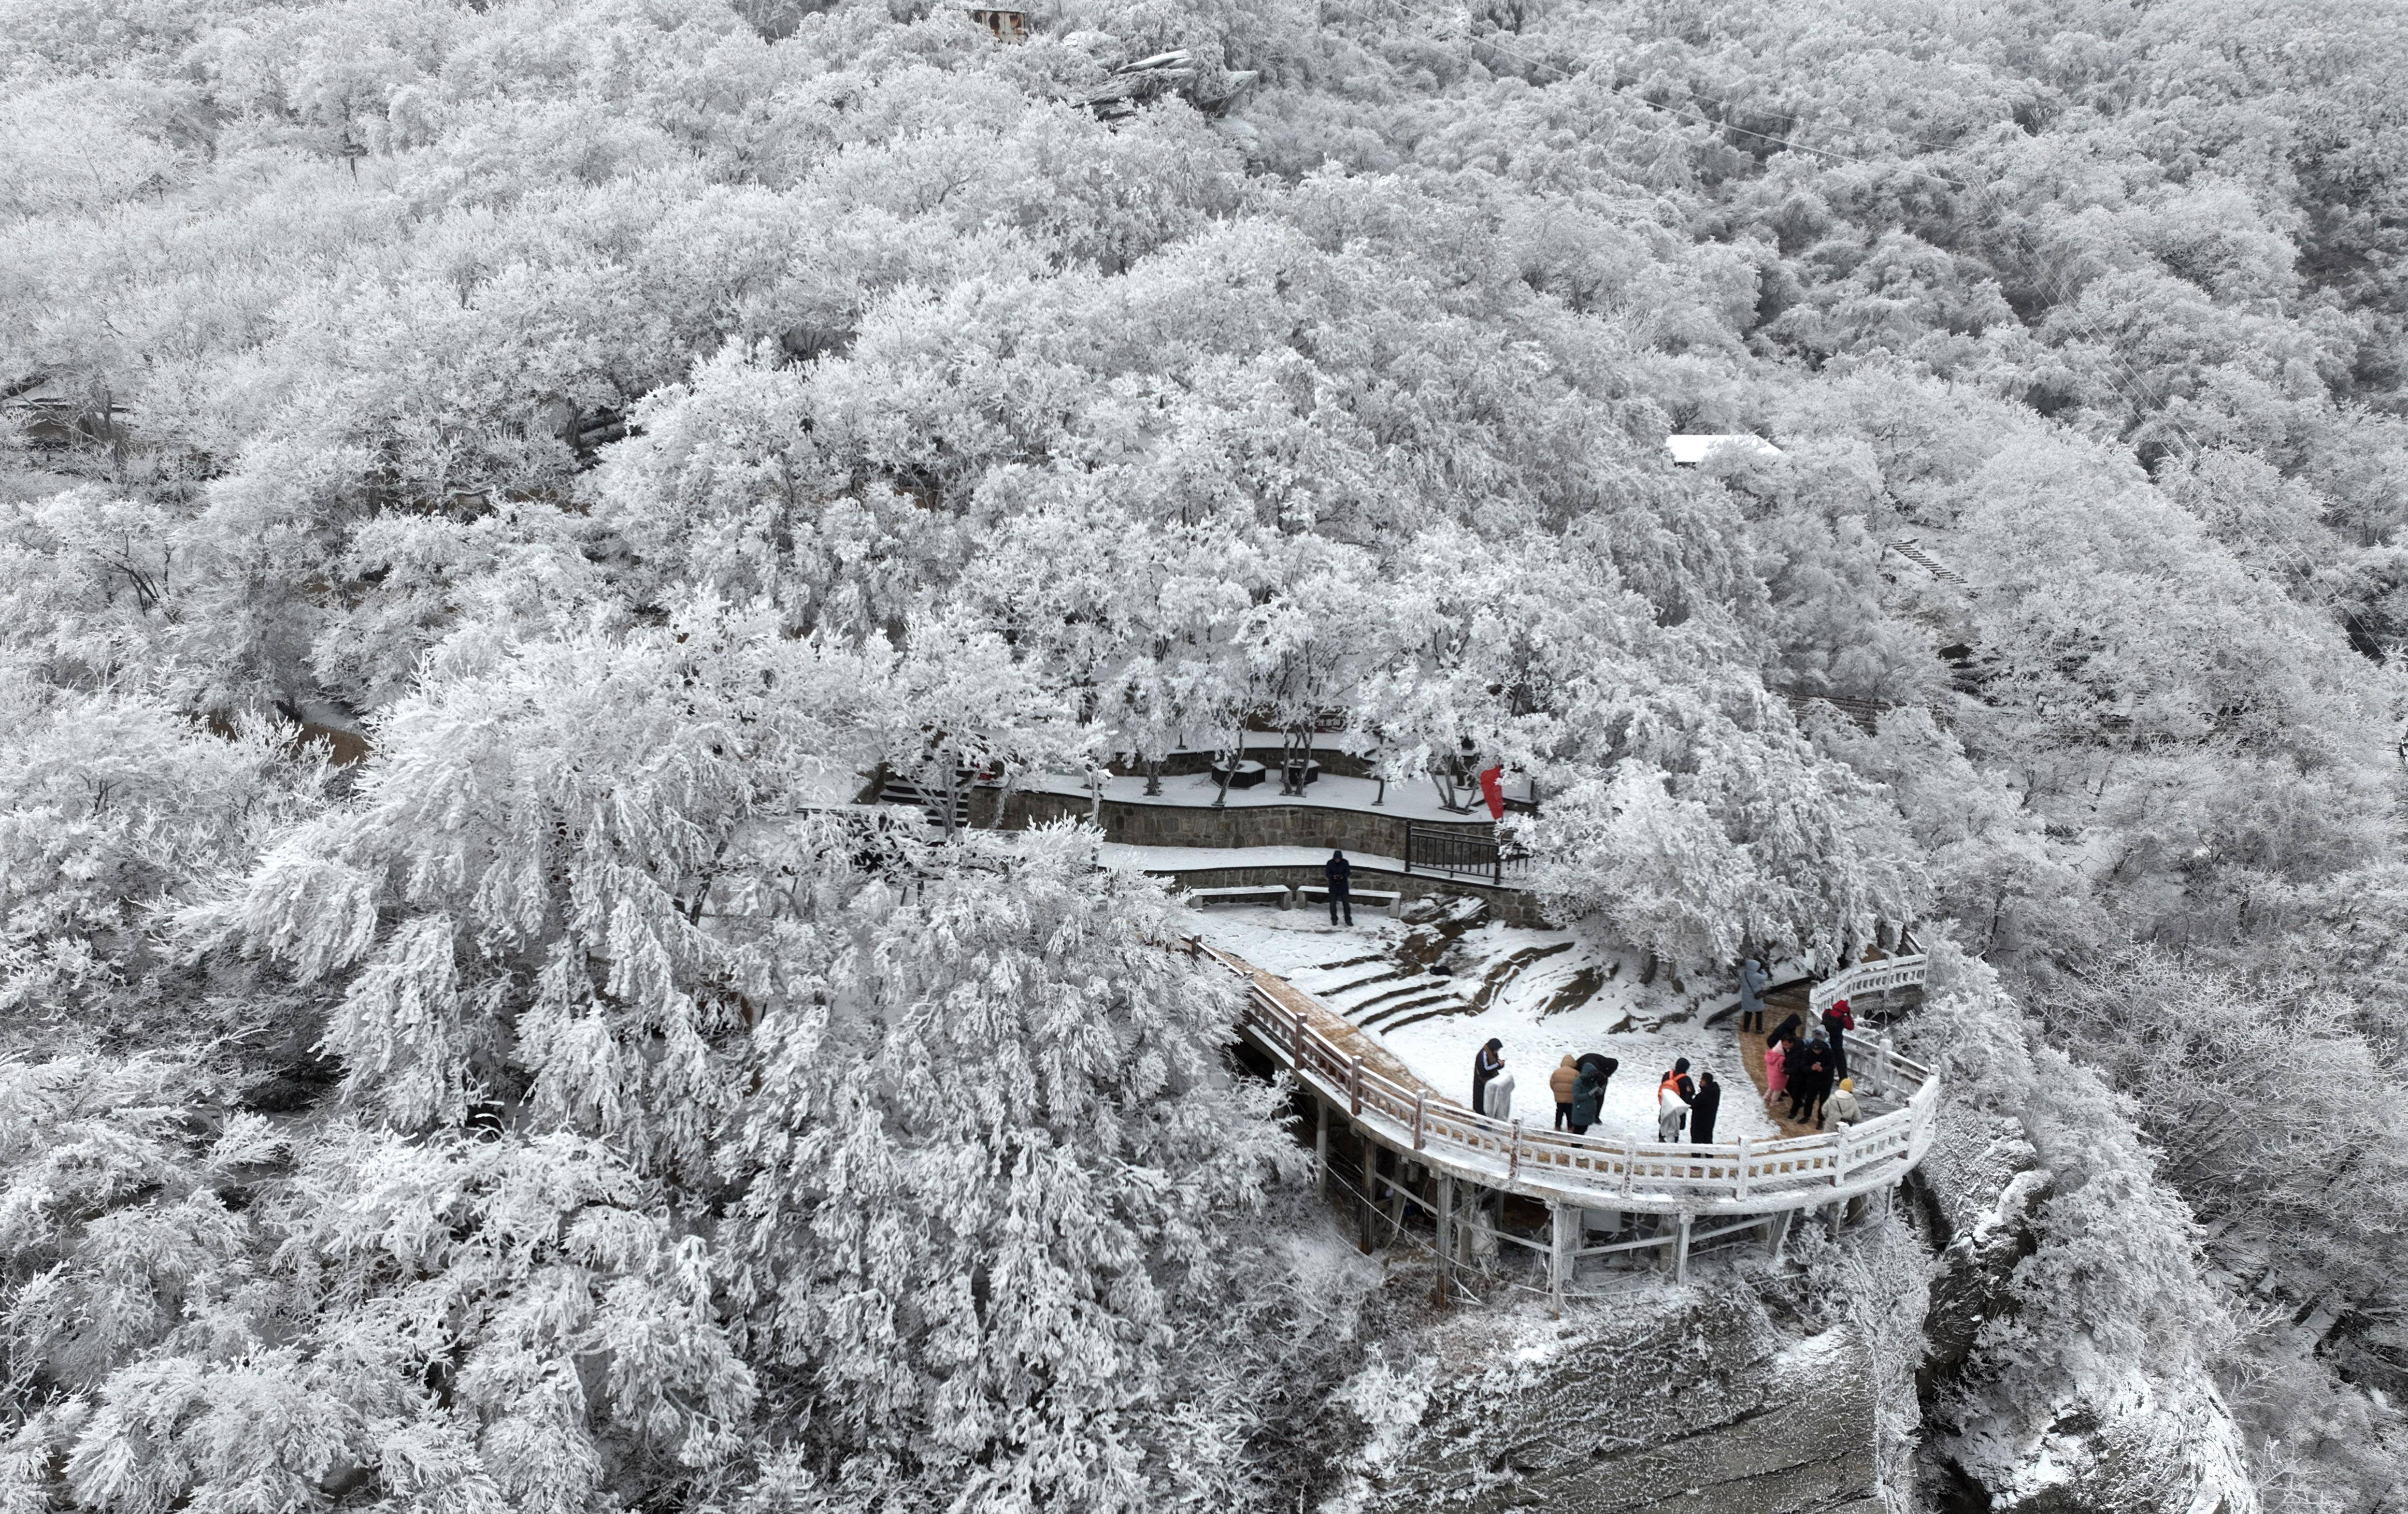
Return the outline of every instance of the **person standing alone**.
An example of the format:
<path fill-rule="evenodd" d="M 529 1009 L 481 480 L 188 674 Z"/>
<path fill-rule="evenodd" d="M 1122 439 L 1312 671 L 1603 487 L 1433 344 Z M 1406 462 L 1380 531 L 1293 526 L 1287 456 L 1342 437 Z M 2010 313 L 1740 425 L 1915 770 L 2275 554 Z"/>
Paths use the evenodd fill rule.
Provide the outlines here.
<path fill-rule="evenodd" d="M 1741 990 L 1739 1029 L 1743 1032 L 1753 1031 L 1760 1032 L 1763 1029 L 1765 1008 L 1763 995 L 1770 983 L 1770 975 L 1756 959 L 1750 958 L 1742 962 L 1739 974 Z"/>
<path fill-rule="evenodd" d="M 1344 913 L 1344 923 L 1351 927 L 1351 865 L 1340 849 L 1333 849 L 1332 857 L 1325 863 L 1325 875 L 1332 926 L 1339 925 L 1341 908 Z"/>

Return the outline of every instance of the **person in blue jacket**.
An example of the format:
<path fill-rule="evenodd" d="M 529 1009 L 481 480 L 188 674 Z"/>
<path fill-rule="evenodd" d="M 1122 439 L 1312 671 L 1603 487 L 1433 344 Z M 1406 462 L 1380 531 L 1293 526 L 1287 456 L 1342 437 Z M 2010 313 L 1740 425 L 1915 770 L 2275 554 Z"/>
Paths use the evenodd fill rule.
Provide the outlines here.
<path fill-rule="evenodd" d="M 1770 985 L 1770 975 L 1755 958 L 1742 960 L 1739 972 L 1741 994 L 1739 1029 L 1742 1031 L 1762 1031 L 1765 1010 L 1763 995 Z"/>

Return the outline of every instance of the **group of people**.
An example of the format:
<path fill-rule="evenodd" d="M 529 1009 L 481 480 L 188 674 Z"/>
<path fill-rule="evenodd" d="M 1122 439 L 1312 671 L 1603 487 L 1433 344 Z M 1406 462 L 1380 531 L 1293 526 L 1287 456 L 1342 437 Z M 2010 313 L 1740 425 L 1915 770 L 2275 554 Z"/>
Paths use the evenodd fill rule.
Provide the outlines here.
<path fill-rule="evenodd" d="M 1598 1120 L 1609 1081 L 1620 1065 L 1618 1060 L 1589 1052 L 1577 1057 L 1567 1055 L 1550 1076 L 1549 1086 L 1555 1106 L 1555 1128 L 1582 1135 Z M 1514 1081 L 1505 1065 L 1502 1041 L 1492 1036 L 1476 1054 L 1472 1075 L 1472 1107 L 1479 1113 L 1498 1119 L 1510 1119 Z"/>
<path fill-rule="evenodd" d="M 1567 1055 L 1550 1076 L 1550 1089 L 1555 1104 L 1555 1128 L 1584 1135 L 1599 1119 L 1609 1080 L 1619 1066 L 1619 1060 L 1592 1052 L 1576 1057 Z"/>
<path fill-rule="evenodd" d="M 1703 1144 L 1713 1142 L 1721 1095 L 1721 1087 L 1711 1072 L 1700 1072 L 1693 1080 L 1688 1059 L 1681 1058 L 1661 1076 L 1657 1089 L 1657 1142 L 1670 1144 L 1683 1140 L 1684 1125 L 1688 1141 Z"/>
<path fill-rule="evenodd" d="M 1710 1071 L 1692 1075 L 1690 1060 L 1683 1057 L 1659 1077 L 1657 1139 L 1662 1142 L 1713 1142 L 1722 1088 Z M 1566 1055 L 1550 1075 L 1549 1087 L 1555 1104 L 1555 1128 L 1581 1136 L 1598 1121 L 1609 1082 L 1619 1067 L 1619 1060 L 1595 1053 Z M 1472 1072 L 1472 1108 L 1492 1118 L 1510 1119 L 1514 1081 L 1505 1063 L 1502 1040 L 1491 1037 L 1477 1053 Z"/>
<path fill-rule="evenodd" d="M 1819 1129 L 1860 1123 L 1865 1114 L 1847 1072 L 1846 1038 L 1856 1023 L 1846 1000 L 1839 999 L 1810 1026 L 1798 1013 L 1789 1015 L 1767 1035 L 1764 1058 L 1768 1101 L 1776 1109 L 1786 1100 L 1785 1118 Z M 1683 1057 L 1660 1075 L 1657 1090 L 1657 1142 L 1707 1144 L 1714 1141 L 1722 1089 L 1711 1071 L 1692 1074 L 1690 1061 Z M 1548 1080 L 1555 1109 L 1555 1128 L 1584 1135 L 1599 1119 L 1608 1082 L 1620 1064 L 1615 1059 L 1589 1053 L 1564 1057 Z M 1472 1073 L 1472 1109 L 1492 1118 L 1510 1119 L 1514 1081 L 1505 1065 L 1502 1040 L 1492 1036 L 1477 1053 Z M 1762 1031 L 1770 976 L 1758 959 L 1750 958 L 1741 964 L 1741 1030 Z"/>
<path fill-rule="evenodd" d="M 1857 1124 L 1864 1116 L 1847 1071 L 1846 1034 L 1856 1023 L 1845 999 L 1836 1001 L 1811 1029 L 1793 1012 L 1767 1036 L 1764 1060 L 1768 1101 L 1775 1105 L 1786 1098 L 1786 1119 L 1813 1126 Z"/>

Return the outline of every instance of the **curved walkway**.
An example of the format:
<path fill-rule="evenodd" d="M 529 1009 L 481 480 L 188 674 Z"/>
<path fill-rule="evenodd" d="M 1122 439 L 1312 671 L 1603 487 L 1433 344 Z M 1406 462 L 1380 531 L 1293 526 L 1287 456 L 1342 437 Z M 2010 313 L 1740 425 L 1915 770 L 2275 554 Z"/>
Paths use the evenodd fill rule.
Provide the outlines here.
<path fill-rule="evenodd" d="M 1815 985 L 1793 986 L 1766 993 L 1767 1026 L 1777 1026 L 1792 1013 L 1807 1025 L 1819 1022 L 1821 1012 L 1836 1000 L 1887 993 L 1894 988 L 1921 986 L 1928 959 L 1924 954 L 1891 956 L 1873 951 L 1861 962 Z M 1736 1030 L 1741 1058 L 1769 1117 L 1787 1138 L 1818 1134 L 1820 1126 L 1789 1119 L 1785 1115 L 1786 1102 L 1771 1100 L 1764 1060 L 1767 1031 Z M 1878 1076 L 1880 1037 L 1850 1036 L 1851 1077 L 1862 1074 L 1858 1060 L 1871 1060 Z M 1870 1079 L 1860 1077 L 1859 1092 Z"/>
<path fill-rule="evenodd" d="M 1369 1036 L 1301 990 L 1234 955 L 1198 943 L 1194 944 L 1248 983 L 1239 1026 L 1241 1035 L 1369 1140 L 1446 1178 L 1559 1206 L 1693 1217 L 1752 1215 L 1816 1207 L 1894 1185 L 1919 1162 L 1931 1142 L 1941 1086 L 1931 1070 L 1877 1042 L 1857 1052 L 1863 1092 L 1904 1096 L 1901 1106 L 1838 1132 L 1709 1145 L 1664 1145 L 1574 1135 L 1486 1118 L 1438 1095 Z M 1909 959 L 1892 959 L 1874 964 L 1896 975 Z M 1912 981 L 1920 981 L 1921 959 L 1914 959 Z"/>

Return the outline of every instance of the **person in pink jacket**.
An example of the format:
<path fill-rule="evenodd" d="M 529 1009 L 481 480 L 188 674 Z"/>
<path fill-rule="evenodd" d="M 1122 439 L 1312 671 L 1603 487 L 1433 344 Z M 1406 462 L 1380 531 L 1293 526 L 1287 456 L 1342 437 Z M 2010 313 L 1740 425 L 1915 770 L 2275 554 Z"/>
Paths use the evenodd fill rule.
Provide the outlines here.
<path fill-rule="evenodd" d="M 1768 1045 L 1763 1055 L 1768 1102 L 1776 1102 L 1784 1096 L 1786 1091 L 1785 1059 L 1788 1042 L 1784 1039 Z"/>

